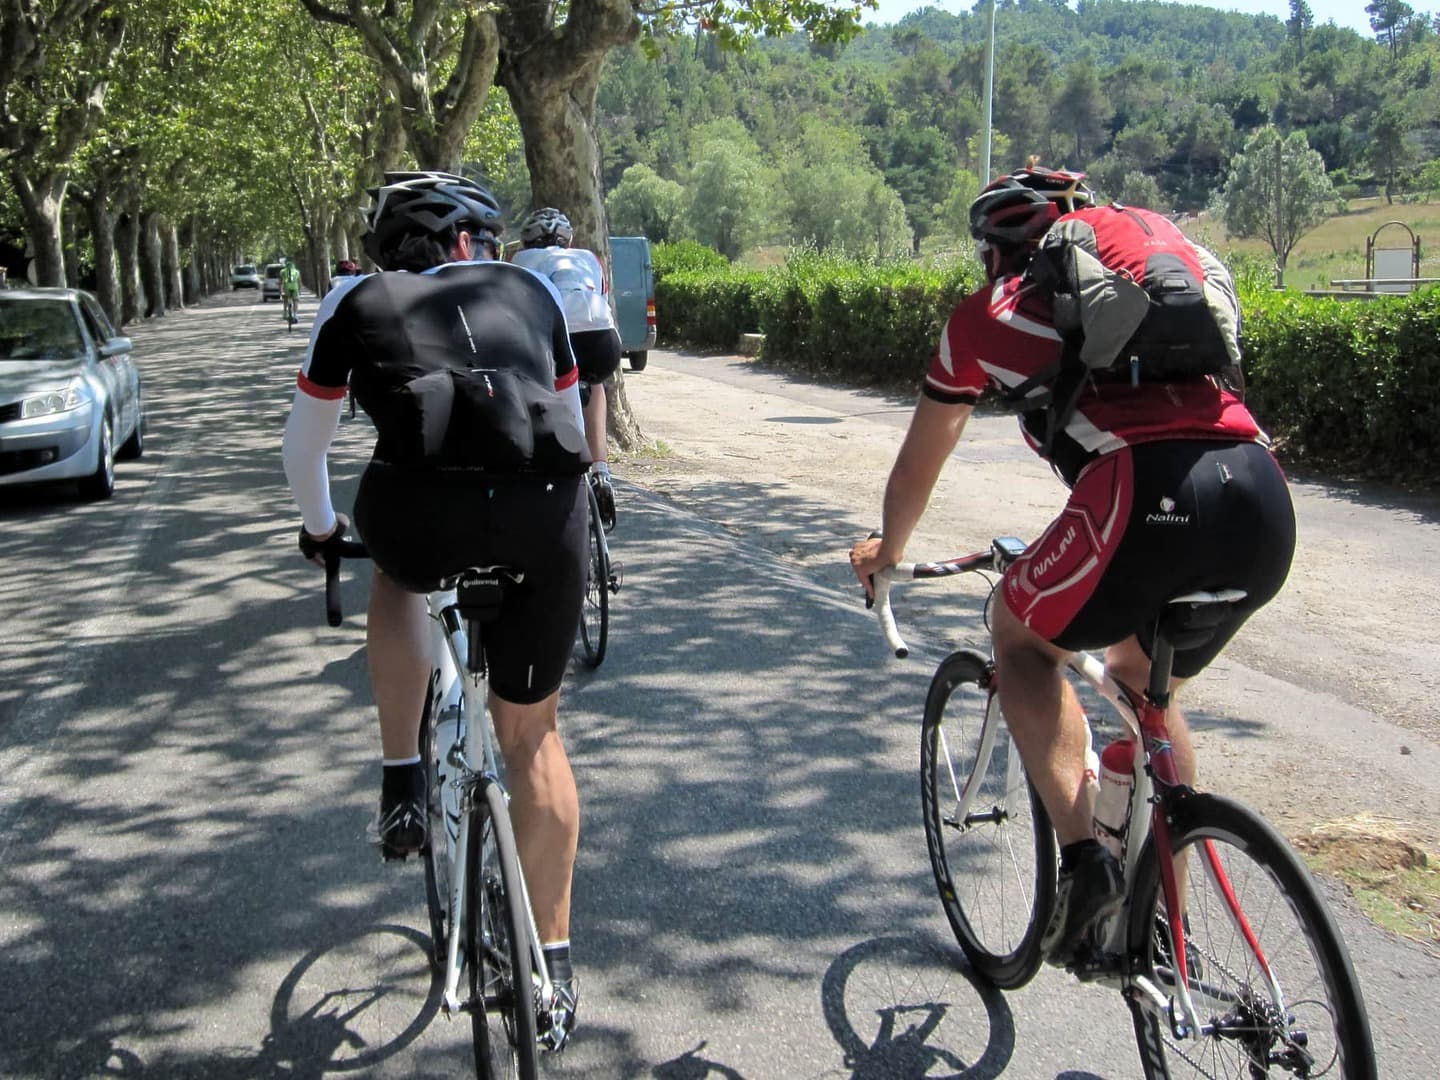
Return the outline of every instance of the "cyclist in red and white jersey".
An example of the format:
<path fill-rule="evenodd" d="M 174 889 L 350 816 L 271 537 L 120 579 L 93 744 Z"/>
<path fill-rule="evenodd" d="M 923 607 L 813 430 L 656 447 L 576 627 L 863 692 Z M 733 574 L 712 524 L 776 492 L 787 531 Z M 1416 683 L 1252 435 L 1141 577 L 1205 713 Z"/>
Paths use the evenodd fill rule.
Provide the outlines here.
<path fill-rule="evenodd" d="M 1163 383 L 1096 377 L 1054 440 L 1043 439 L 1043 414 L 1027 413 L 1021 423 L 1032 449 L 1042 450 L 1071 493 L 1058 517 L 1005 574 L 992 625 L 1001 706 L 1030 776 L 1048 811 L 1062 847 L 1056 915 L 1041 942 L 1048 961 L 1064 966 L 1073 960 L 1091 926 L 1121 904 L 1122 873 L 1114 857 L 1093 838 L 1084 774 L 1086 745 L 1083 712 L 1062 671 L 1070 652 L 1103 648 L 1112 673 L 1131 687 L 1146 684 L 1151 623 L 1167 600 L 1186 592 L 1219 587 L 1245 589 L 1247 596 L 1204 645 L 1176 650 L 1175 687 L 1207 666 L 1250 614 L 1278 593 L 1288 572 L 1294 545 L 1294 515 L 1285 479 L 1259 426 L 1236 394 L 1208 376 Z M 1063 342 L 1053 326 L 1048 296 L 1022 275 L 1044 234 L 1057 218 L 1094 202 L 1081 174 L 1037 168 L 1022 169 L 987 186 L 970 208 L 971 230 L 985 266 L 987 284 L 957 305 L 944 328 L 906 437 L 890 474 L 884 498 L 882 536 L 853 545 L 851 566 L 869 590 L 871 574 L 900 561 L 942 469 L 983 393 L 1014 391 L 1058 362 Z M 1182 713 L 1173 703 L 1167 717 L 1181 779 L 1193 785 L 1196 773 L 1193 747 Z"/>

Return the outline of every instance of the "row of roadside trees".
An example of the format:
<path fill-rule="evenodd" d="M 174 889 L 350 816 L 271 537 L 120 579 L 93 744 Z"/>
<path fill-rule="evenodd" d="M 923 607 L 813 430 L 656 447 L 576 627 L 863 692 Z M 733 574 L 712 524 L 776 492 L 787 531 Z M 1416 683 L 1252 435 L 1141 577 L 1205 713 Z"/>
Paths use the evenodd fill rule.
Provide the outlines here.
<path fill-rule="evenodd" d="M 594 129 L 596 91 L 604 58 L 616 46 L 682 29 L 690 16 L 686 3 L 638 5 L 628 0 L 578 0 L 561 7 L 506 0 L 488 6 L 455 0 L 306 0 L 299 4 L 256 4 L 251 0 L 70 0 L 0 6 L 0 166 L 6 181 L 0 216 L 18 222 L 40 284 L 74 283 L 85 265 L 103 304 L 120 323 L 154 314 L 223 285 L 228 263 L 257 250 L 299 251 L 320 288 L 334 259 L 355 256 L 363 192 L 394 168 L 495 169 L 522 144 L 533 202 L 566 207 L 581 242 L 603 248 L 606 233 Z M 730 41 L 800 27 L 822 38 L 842 38 L 854 32 L 858 11 L 787 0 L 781 4 L 723 0 L 705 10 Z"/>

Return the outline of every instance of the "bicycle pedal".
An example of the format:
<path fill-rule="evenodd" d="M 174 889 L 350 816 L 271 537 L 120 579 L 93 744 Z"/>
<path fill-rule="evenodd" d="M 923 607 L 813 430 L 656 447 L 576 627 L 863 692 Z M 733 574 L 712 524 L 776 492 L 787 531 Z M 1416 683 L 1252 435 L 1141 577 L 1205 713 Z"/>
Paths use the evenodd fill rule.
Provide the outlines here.
<path fill-rule="evenodd" d="M 1064 969 L 1082 982 L 1091 982 L 1119 974 L 1122 968 L 1122 957 L 1117 954 L 1105 953 L 1092 947 L 1084 947 Z"/>
<path fill-rule="evenodd" d="M 615 562 L 611 562 L 610 567 L 611 571 L 608 585 L 609 591 L 613 594 L 618 594 L 622 587 L 623 583 L 623 563 Z"/>

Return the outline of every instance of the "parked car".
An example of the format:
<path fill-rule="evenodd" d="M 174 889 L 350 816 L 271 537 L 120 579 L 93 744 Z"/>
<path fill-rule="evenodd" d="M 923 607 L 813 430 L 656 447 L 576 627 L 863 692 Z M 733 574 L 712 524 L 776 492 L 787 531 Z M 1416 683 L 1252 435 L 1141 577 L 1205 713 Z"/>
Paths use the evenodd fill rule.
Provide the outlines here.
<path fill-rule="evenodd" d="M 645 236 L 633 237 L 610 237 L 611 267 L 611 287 L 623 354 L 628 357 L 630 370 L 643 371 L 648 361 L 648 350 L 655 346 L 656 338 L 655 290 L 649 243 Z"/>
<path fill-rule="evenodd" d="M 265 265 L 262 289 L 262 302 L 281 299 L 281 281 L 280 276 L 285 264 L 277 262 Z"/>
<path fill-rule="evenodd" d="M 232 266 L 231 279 L 232 291 L 244 288 L 260 289 L 261 279 L 257 269 L 254 265 L 244 264 Z"/>
<path fill-rule="evenodd" d="M 131 339 L 118 335 L 96 299 L 85 291 L 60 288 L 25 288 L 0 291 L 0 486 L 56 481 L 77 481 L 83 496 L 104 500 L 114 492 L 116 458 L 139 458 L 144 450 L 145 418 L 141 379 L 131 356 Z"/>

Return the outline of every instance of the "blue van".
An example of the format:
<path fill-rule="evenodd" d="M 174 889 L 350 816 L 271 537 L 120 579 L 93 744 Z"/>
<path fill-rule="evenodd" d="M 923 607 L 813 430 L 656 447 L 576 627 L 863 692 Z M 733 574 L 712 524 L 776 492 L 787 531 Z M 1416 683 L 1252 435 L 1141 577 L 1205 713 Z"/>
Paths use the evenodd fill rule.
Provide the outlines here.
<path fill-rule="evenodd" d="M 649 243 L 647 237 L 609 237 L 611 260 L 610 274 L 611 288 L 623 354 L 628 357 L 630 370 L 643 371 L 648 361 L 648 350 L 656 344 L 655 291 Z"/>

